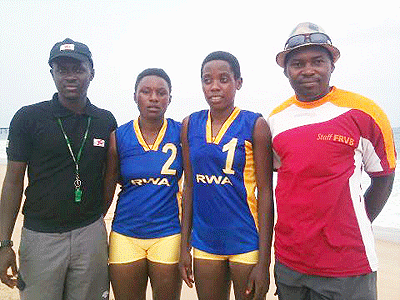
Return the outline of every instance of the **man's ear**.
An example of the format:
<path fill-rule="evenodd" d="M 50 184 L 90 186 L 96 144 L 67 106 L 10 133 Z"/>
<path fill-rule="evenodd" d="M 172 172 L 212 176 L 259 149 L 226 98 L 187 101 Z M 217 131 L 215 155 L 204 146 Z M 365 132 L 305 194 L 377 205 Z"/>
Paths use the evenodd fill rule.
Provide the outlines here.
<path fill-rule="evenodd" d="M 236 89 L 239 90 L 241 89 L 243 83 L 243 79 L 241 76 L 240 78 L 236 80 Z"/>
<path fill-rule="evenodd" d="M 90 81 L 92 81 L 94 77 L 95 73 L 95 71 L 92 67 L 91 72 Z"/>
<path fill-rule="evenodd" d="M 287 70 L 286 65 L 284 68 L 284 72 L 283 70 L 284 75 L 288 78 Z"/>
<path fill-rule="evenodd" d="M 331 74 L 335 69 L 335 65 L 332 61 L 331 66 Z"/>

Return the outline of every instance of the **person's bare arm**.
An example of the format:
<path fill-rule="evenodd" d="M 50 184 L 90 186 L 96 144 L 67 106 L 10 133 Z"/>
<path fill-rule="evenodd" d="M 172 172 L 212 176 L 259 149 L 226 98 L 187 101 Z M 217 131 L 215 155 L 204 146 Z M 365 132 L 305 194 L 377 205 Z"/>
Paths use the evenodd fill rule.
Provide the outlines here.
<path fill-rule="evenodd" d="M 271 259 L 271 252 L 274 218 L 273 190 L 272 181 L 272 175 L 273 171 L 272 166 L 271 134 L 267 123 L 264 118 L 260 117 L 257 121 L 254 129 L 253 138 L 253 152 L 256 172 L 256 176 L 258 201 L 258 219 L 259 241 L 259 258 L 258 262 L 253 269 L 249 277 L 246 293 L 249 294 L 254 291 L 253 299 L 263 299 L 268 291 L 270 279 L 269 270 Z"/>
<path fill-rule="evenodd" d="M 182 209 L 181 232 L 181 250 L 179 267 L 182 278 L 189 287 L 193 287 L 193 283 L 192 258 L 190 252 L 190 240 L 192 228 L 192 189 L 193 185 L 192 178 L 192 171 L 189 156 L 189 148 L 187 136 L 188 124 L 188 117 L 184 119 L 182 126 L 181 135 L 184 175 L 184 185 L 182 197 Z"/>
<path fill-rule="evenodd" d="M 25 170 L 27 164 L 23 162 L 8 161 L 6 175 L 3 184 L 0 203 L 0 240 L 10 240 L 14 229 L 16 219 L 21 205 L 23 190 Z M 0 278 L 3 283 L 10 287 L 16 286 L 17 282 L 15 276 L 17 276 L 17 269 L 15 253 L 11 247 L 7 247 L 0 249 Z M 6 274 L 9 268 L 11 267 L 12 275 Z"/>
<path fill-rule="evenodd" d="M 368 216 L 371 222 L 376 218 L 383 208 L 387 201 L 389 197 L 392 190 L 394 179 L 395 174 L 394 173 L 385 176 L 377 177 L 371 177 L 371 183 L 366 192 L 364 196 L 365 198 L 365 203 Z"/>
<path fill-rule="evenodd" d="M 105 216 L 108 210 L 111 205 L 113 200 L 118 179 L 119 175 L 119 161 L 117 152 L 117 148 L 115 135 L 115 131 L 110 133 L 109 146 L 107 154 L 106 166 L 105 173 L 103 181 L 103 192 L 104 206 L 103 215 Z"/>

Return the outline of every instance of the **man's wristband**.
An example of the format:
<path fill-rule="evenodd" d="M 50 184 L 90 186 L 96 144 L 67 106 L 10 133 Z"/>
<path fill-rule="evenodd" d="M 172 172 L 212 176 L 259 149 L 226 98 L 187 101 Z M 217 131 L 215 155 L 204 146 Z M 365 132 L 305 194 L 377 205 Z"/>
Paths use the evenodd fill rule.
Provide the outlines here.
<path fill-rule="evenodd" d="M 8 247 L 12 247 L 13 246 L 13 242 L 10 240 L 4 240 L 0 241 L 0 249 Z"/>

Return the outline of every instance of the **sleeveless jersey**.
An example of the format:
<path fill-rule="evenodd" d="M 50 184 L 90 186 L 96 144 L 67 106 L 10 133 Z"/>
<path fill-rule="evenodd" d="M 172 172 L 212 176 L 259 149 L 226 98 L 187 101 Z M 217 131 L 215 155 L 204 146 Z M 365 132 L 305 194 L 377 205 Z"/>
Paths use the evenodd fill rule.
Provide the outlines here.
<path fill-rule="evenodd" d="M 300 101 L 294 96 L 273 111 L 268 120 L 273 140 L 274 165 L 278 172 L 276 196 L 278 218 L 275 228 L 275 255 L 280 262 L 297 271 L 305 274 L 332 277 L 356 276 L 369 273 L 377 270 L 377 261 L 371 224 L 366 212 L 361 181 L 363 168 L 370 176 L 383 176 L 395 172 L 396 159 L 393 138 L 389 122 L 385 114 L 374 102 L 357 94 L 334 88 L 325 97 L 309 103 Z"/>
<path fill-rule="evenodd" d="M 253 157 L 253 131 L 256 121 L 261 115 L 236 108 L 226 121 L 215 138 L 211 137 L 211 118 L 208 110 L 193 113 L 190 117 L 188 128 L 188 138 L 193 177 L 193 224 L 192 245 L 200 250 L 219 255 L 232 255 L 258 250 L 257 211 L 255 169 Z"/>
<path fill-rule="evenodd" d="M 182 154 L 180 142 L 180 134 L 181 124 L 171 119 L 166 119 L 153 146 L 147 145 L 141 133 L 137 120 L 129 122 L 119 127 L 116 131 L 117 148 L 120 164 L 120 174 L 122 182 L 122 189 L 119 195 L 118 201 L 113 222 L 112 230 L 121 234 L 137 238 L 157 238 L 172 235 L 180 232 L 180 227 L 178 205 L 179 183 L 182 173 Z"/>

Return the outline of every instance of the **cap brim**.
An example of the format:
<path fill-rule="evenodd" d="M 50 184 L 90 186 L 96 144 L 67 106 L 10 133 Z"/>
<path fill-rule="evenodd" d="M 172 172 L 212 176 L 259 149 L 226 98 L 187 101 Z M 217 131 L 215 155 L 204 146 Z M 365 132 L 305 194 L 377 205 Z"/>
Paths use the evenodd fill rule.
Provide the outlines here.
<path fill-rule="evenodd" d="M 296 49 L 303 48 L 301 47 L 315 46 L 315 45 L 323 47 L 327 49 L 332 55 L 333 61 L 334 63 L 338 60 L 340 56 L 340 52 L 337 48 L 333 46 L 328 44 L 324 44 L 308 43 L 309 44 L 304 44 L 285 50 L 277 54 L 276 59 L 277 64 L 284 69 L 285 65 L 285 61 L 286 55 Z"/>
<path fill-rule="evenodd" d="M 62 57 L 67 57 L 71 58 L 84 62 L 88 61 L 89 63 L 90 61 L 90 59 L 85 55 L 79 54 L 81 53 L 69 52 L 62 52 L 50 58 L 48 62 L 49 62 L 50 65 L 55 59 Z"/>

